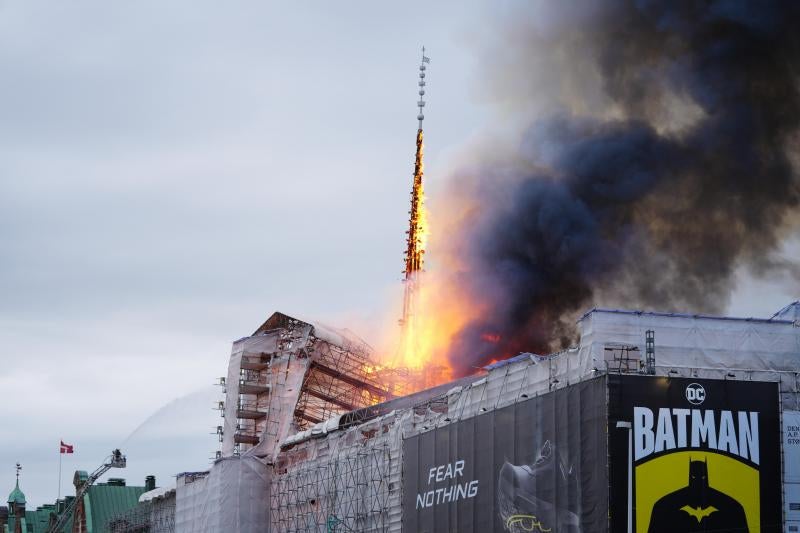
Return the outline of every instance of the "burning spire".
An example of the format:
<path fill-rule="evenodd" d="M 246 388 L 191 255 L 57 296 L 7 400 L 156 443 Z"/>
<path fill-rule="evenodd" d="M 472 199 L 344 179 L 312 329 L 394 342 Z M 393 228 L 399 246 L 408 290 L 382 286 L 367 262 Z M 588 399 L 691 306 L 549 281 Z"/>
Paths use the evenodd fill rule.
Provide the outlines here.
<path fill-rule="evenodd" d="M 415 278 L 415 274 L 423 269 L 426 238 L 426 220 L 424 206 L 423 169 L 423 115 L 425 88 L 426 64 L 431 60 L 425 56 L 425 50 L 423 46 L 421 63 L 419 67 L 419 93 L 420 98 L 417 104 L 419 111 L 417 118 L 419 122 L 416 141 L 416 152 L 413 182 L 411 194 L 411 205 L 405 260 L 404 279 L 407 283 Z M 404 319 L 408 317 L 408 309 L 404 305 Z M 407 288 L 406 292 L 407 298 L 410 292 Z"/>
<path fill-rule="evenodd" d="M 407 232 L 404 275 L 404 295 L 402 315 L 400 322 L 402 333 L 400 352 L 400 357 L 407 362 L 415 354 L 414 341 L 415 337 L 417 304 L 421 287 L 421 274 L 423 270 L 427 228 L 424 201 L 423 172 L 423 115 L 425 89 L 426 65 L 430 60 L 425 54 L 425 49 L 423 46 L 421 62 L 419 68 L 419 99 L 417 103 L 419 110 L 417 118 L 419 122 L 416 140 L 416 151 L 411 199 L 411 208 L 409 212 L 409 228 Z"/>

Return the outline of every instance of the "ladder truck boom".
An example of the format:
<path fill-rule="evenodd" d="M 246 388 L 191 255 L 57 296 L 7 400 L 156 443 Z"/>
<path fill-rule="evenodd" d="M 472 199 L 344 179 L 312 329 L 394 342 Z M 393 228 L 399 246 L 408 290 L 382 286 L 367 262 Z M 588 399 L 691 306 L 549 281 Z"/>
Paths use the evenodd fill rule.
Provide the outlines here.
<path fill-rule="evenodd" d="M 58 517 L 55 523 L 48 529 L 48 533 L 60 533 L 62 529 L 89 488 L 104 474 L 111 468 L 126 468 L 126 456 L 121 453 L 119 449 L 114 449 L 110 456 L 103 460 L 103 464 L 90 474 L 85 482 L 77 489 L 75 497 L 72 501 Z"/>

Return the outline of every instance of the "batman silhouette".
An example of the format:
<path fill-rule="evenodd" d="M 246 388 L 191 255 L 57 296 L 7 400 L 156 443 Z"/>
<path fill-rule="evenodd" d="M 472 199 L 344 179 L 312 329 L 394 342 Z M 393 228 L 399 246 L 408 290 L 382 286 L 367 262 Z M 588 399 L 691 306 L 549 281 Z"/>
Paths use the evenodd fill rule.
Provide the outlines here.
<path fill-rule="evenodd" d="M 647 533 L 720 532 L 749 532 L 745 513 L 741 504 L 731 497 L 709 486 L 707 461 L 694 461 L 690 459 L 689 466 L 689 479 L 688 486 L 666 495 L 655 503 Z"/>
<path fill-rule="evenodd" d="M 558 448 L 548 440 L 540 449 L 534 463 L 529 465 L 514 465 L 506 461 L 499 472 L 497 488 L 498 512 L 506 530 L 515 533 L 556 533 L 581 533 L 578 480 L 576 473 Z"/>

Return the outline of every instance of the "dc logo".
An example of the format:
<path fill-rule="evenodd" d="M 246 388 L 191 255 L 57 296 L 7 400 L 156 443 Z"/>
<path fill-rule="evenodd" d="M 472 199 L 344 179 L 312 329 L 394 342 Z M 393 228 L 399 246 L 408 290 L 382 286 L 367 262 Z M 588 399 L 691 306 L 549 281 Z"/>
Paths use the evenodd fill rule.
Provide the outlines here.
<path fill-rule="evenodd" d="M 703 386 L 697 383 L 692 383 L 687 386 L 685 394 L 688 402 L 694 405 L 699 405 L 703 403 L 705 399 L 706 395 L 705 390 Z"/>

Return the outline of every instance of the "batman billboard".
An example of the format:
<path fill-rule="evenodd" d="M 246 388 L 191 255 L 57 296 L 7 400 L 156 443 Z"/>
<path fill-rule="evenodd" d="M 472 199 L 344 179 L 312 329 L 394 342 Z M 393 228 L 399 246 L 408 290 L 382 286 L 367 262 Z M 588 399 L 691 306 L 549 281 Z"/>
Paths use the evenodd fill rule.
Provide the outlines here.
<path fill-rule="evenodd" d="M 403 530 L 421 533 L 441 533 L 542 532 L 590 533 L 606 530 L 608 521 L 607 498 L 606 378 L 598 378 L 564 388 L 434 429 L 405 439 L 403 443 Z"/>
<path fill-rule="evenodd" d="M 778 390 L 777 383 L 640 376 L 609 375 L 609 382 L 610 517 L 611 531 L 643 533 L 722 532 L 780 532 L 782 519 L 781 494 Z"/>

